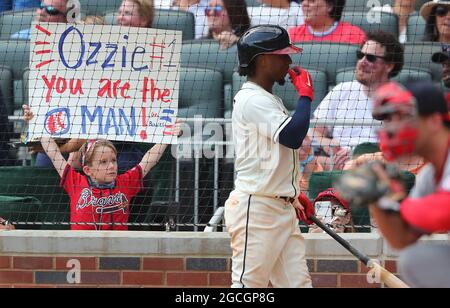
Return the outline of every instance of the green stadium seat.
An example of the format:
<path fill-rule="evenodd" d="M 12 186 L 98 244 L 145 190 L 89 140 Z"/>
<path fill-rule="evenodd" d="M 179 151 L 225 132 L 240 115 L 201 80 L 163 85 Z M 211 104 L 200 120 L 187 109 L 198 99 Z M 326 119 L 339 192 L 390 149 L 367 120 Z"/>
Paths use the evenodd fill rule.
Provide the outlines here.
<path fill-rule="evenodd" d="M 28 223 L 32 223 L 39 222 L 38 219 L 42 204 L 37 198 L 26 196 L 28 197 L 6 196 L 0 195 L 0 217 L 15 223 L 15 229 L 41 229 L 41 225 L 25 224 Z"/>
<path fill-rule="evenodd" d="M 420 11 L 420 9 L 422 6 L 424 4 L 431 1 L 432 0 L 416 0 L 416 11 Z"/>
<path fill-rule="evenodd" d="M 395 1 L 393 0 L 383 0 L 371 1 L 351 0 L 346 0 L 346 2 L 344 10 L 346 12 L 366 12 L 373 8 L 375 6 L 382 6 L 386 4 L 391 4 Z"/>
<path fill-rule="evenodd" d="M 12 88 L 14 99 L 13 110 L 20 109 L 24 101 L 23 98 L 23 88 L 22 83 L 23 73 L 24 69 L 28 67 L 29 63 L 29 50 L 30 46 L 29 42 L 25 41 L 11 40 L 4 40 L 0 42 L 0 54 L 2 55 L 0 58 L 0 66 L 9 67 L 12 73 L 13 86 Z"/>
<path fill-rule="evenodd" d="M 66 223 L 70 220 L 69 207 L 69 197 L 59 185 L 60 181 L 60 177 L 55 169 L 49 169 L 33 167 L 0 167 L 0 195 L 6 196 L 27 197 L 33 197 L 41 202 L 39 214 L 35 219 L 41 222 L 54 223 L 62 222 Z M 49 225 L 42 226 L 42 229 L 70 229 L 68 225 L 63 226 L 59 225 Z"/>
<path fill-rule="evenodd" d="M 316 109 L 318 105 L 327 94 L 327 81 L 326 72 L 321 70 L 307 69 L 311 75 L 313 80 L 314 90 L 314 94 L 315 98 L 312 105 L 312 112 Z M 281 86 L 277 84 L 274 87 L 274 94 L 282 98 L 286 108 L 290 111 L 294 111 L 298 100 L 298 94 L 291 82 L 287 81 L 285 85 Z M 233 98 L 240 89 L 242 85 L 246 81 L 246 77 L 239 76 L 239 75 L 236 71 L 233 75 L 232 92 Z M 233 100 L 229 101 L 231 102 L 226 102 L 225 109 L 225 117 L 231 117 L 232 108 L 232 104 Z"/>
<path fill-rule="evenodd" d="M 262 0 L 245 0 L 245 1 L 247 5 L 247 7 L 261 6 L 262 4 Z"/>
<path fill-rule="evenodd" d="M 79 0 L 81 8 L 81 11 L 87 15 L 99 15 L 101 16 L 105 14 L 105 12 L 118 11 L 119 8 L 122 2 L 122 0 L 94 0 L 96 1 L 88 0 Z"/>
<path fill-rule="evenodd" d="M 390 33 L 398 37 L 398 19 L 396 15 L 382 12 L 379 16 L 377 15 L 372 17 L 377 17 L 373 20 L 366 12 L 347 12 L 349 11 L 343 13 L 341 20 L 347 22 L 351 24 L 359 27 L 367 33 L 378 30 L 382 30 L 386 32 Z"/>
<path fill-rule="evenodd" d="M 423 18 L 423 17 L 417 14 L 413 14 L 408 18 L 407 29 L 407 42 L 419 42 L 423 41 L 425 30 L 426 25 L 426 21 Z"/>
<path fill-rule="evenodd" d="M 8 114 L 11 115 L 13 111 L 14 107 L 13 102 L 13 78 L 12 76 L 13 74 L 9 66 L 6 66 L 0 65 L 0 88 L 3 100 L 6 106 Z"/>
<path fill-rule="evenodd" d="M 430 71 L 426 69 L 418 68 L 409 68 L 407 67 L 402 70 L 399 75 L 392 79 L 402 84 L 405 84 L 410 81 L 428 80 L 432 80 L 432 76 Z M 343 82 L 351 81 L 355 79 L 355 69 L 353 68 L 344 69 L 338 70 L 336 77 L 336 84 Z"/>
<path fill-rule="evenodd" d="M 156 9 L 153 23 L 151 28 L 170 30 L 175 30 L 182 31 L 182 40 L 193 40 L 195 37 L 195 32 L 194 28 L 195 22 L 195 18 L 192 13 L 179 10 L 160 9 Z M 117 13 L 115 12 L 111 12 L 104 15 L 105 20 L 107 25 L 115 25 Z"/>
<path fill-rule="evenodd" d="M 359 47 L 355 45 L 347 44 L 308 42 L 295 44 L 297 46 L 303 48 L 303 53 L 292 55 L 293 65 L 300 65 L 304 67 L 312 68 L 325 71 L 327 75 L 328 86 L 335 84 L 335 79 L 337 70 L 342 68 L 355 67 L 357 61 L 356 52 Z"/>
<path fill-rule="evenodd" d="M 404 62 L 408 66 L 412 68 L 420 68 L 426 70 L 430 70 L 432 77 L 433 81 L 440 82 L 442 74 L 442 65 L 431 62 L 431 57 L 433 53 L 441 51 L 441 43 L 421 42 L 413 42 L 405 44 Z"/>
<path fill-rule="evenodd" d="M 352 158 L 356 158 L 364 154 L 375 153 L 380 151 L 380 149 L 378 143 L 365 142 L 365 143 L 358 144 L 353 150 L 352 154 Z"/>
<path fill-rule="evenodd" d="M 26 29 L 30 27 L 35 15 L 35 9 L 25 9 L 27 10 L 14 11 L 10 11 L 4 12 L 0 14 L 0 39 L 5 40 L 10 39 L 11 35 L 21 30 Z"/>

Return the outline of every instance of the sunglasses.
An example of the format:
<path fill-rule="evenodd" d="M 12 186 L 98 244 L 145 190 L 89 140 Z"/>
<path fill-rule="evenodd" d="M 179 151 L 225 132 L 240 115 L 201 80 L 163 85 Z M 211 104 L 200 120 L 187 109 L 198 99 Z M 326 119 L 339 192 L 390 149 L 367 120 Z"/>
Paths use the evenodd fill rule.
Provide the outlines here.
<path fill-rule="evenodd" d="M 356 53 L 357 58 L 358 60 L 362 60 L 365 56 L 367 60 L 367 61 L 371 63 L 375 63 L 378 57 L 379 58 L 385 60 L 385 57 L 383 56 L 378 56 L 376 55 L 363 53 L 362 51 L 358 50 Z"/>
<path fill-rule="evenodd" d="M 436 7 L 435 15 L 441 17 L 443 17 L 447 15 L 449 11 L 449 7 L 447 6 L 443 6 L 441 5 Z"/>
<path fill-rule="evenodd" d="M 47 14 L 52 16 L 61 15 L 65 15 L 65 12 L 60 11 L 53 6 L 49 5 L 45 5 L 42 1 L 39 8 L 42 10 L 45 10 Z"/>
<path fill-rule="evenodd" d="M 205 15 L 209 17 L 218 17 L 222 15 L 223 13 L 223 7 L 218 5 L 214 7 L 211 7 L 209 6 L 205 8 Z"/>

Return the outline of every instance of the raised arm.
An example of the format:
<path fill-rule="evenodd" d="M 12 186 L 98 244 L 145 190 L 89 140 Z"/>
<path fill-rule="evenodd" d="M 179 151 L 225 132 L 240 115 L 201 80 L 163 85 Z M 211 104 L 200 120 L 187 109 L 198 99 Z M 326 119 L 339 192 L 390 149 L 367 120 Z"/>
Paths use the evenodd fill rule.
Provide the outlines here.
<path fill-rule="evenodd" d="M 168 145 L 166 144 L 157 144 L 147 151 L 147 152 L 144 156 L 139 165 L 140 165 L 142 169 L 143 177 L 145 177 L 151 169 L 155 166 L 162 156 Z M 181 124 L 182 124 L 180 120 L 177 120 L 176 122 L 171 129 L 172 134 L 176 136 L 180 136 L 182 135 Z"/>
<path fill-rule="evenodd" d="M 67 164 L 67 162 L 63 156 L 62 155 L 58 146 L 52 138 L 44 137 L 42 138 L 41 139 L 41 144 L 45 152 L 52 162 L 55 168 L 61 177 L 62 177 Z"/>

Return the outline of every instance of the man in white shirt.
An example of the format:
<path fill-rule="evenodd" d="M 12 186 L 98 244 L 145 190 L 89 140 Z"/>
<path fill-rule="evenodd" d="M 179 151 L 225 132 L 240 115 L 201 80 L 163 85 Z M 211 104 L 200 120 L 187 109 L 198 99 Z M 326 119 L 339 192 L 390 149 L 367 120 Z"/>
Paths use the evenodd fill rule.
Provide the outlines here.
<path fill-rule="evenodd" d="M 313 116 L 317 119 L 331 121 L 341 120 L 372 121 L 372 95 L 377 88 L 399 73 L 403 66 L 403 47 L 393 35 L 382 31 L 368 34 L 366 42 L 357 53 L 356 80 L 342 83 L 333 88 L 319 105 Z M 327 157 L 323 157 L 321 162 L 326 170 L 341 169 L 349 158 L 352 148 L 361 143 L 368 142 L 377 142 L 376 127 L 364 126 L 316 126 L 313 132 L 314 136 L 327 155 Z"/>
<path fill-rule="evenodd" d="M 302 9 L 300 4 L 294 1 L 290 0 L 259 0 L 264 4 L 261 6 L 248 7 L 248 13 L 251 19 L 251 26 L 270 24 L 271 25 L 278 25 L 287 29 L 291 27 L 299 26 L 304 24 L 304 18 Z"/>

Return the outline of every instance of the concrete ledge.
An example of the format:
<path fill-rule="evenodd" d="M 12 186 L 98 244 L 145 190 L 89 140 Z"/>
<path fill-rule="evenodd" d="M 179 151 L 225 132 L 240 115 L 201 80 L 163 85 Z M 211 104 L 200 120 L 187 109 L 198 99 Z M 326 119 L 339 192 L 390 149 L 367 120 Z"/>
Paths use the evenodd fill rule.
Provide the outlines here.
<path fill-rule="evenodd" d="M 216 256 L 231 256 L 230 242 L 229 235 L 223 232 L 212 233 L 196 232 L 142 232 L 126 231 L 122 232 L 100 231 L 51 231 L 29 230 L 16 230 L 14 231 L 0 231 L 0 254 L 37 254 L 44 254 L 67 255 L 74 254 L 93 255 L 148 255 L 195 256 L 199 255 L 211 257 Z M 354 257 L 338 243 L 326 234 L 305 234 L 307 258 L 337 259 L 349 259 Z M 341 234 L 343 238 L 360 251 L 371 257 L 379 257 L 394 258 L 398 256 L 398 252 L 392 250 L 377 233 Z M 423 241 L 428 241 L 449 243 L 449 235 L 436 235 Z"/>

